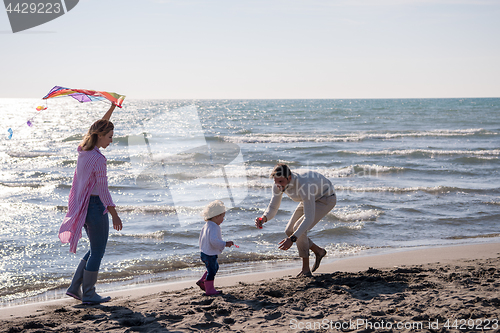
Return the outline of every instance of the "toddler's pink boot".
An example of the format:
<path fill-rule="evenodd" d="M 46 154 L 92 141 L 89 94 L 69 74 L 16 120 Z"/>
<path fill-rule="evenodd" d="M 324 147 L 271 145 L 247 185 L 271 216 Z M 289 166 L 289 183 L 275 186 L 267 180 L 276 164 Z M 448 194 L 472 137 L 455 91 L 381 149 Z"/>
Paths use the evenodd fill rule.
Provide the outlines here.
<path fill-rule="evenodd" d="M 205 285 L 205 280 L 208 273 L 207 270 L 204 274 L 196 283 L 200 288 L 201 289 L 204 291 L 206 290 Z"/>
<path fill-rule="evenodd" d="M 208 296 L 216 295 L 222 293 L 214 288 L 214 280 L 210 281 L 206 280 L 204 284 L 205 284 L 205 291 L 206 291 L 205 295 Z"/>

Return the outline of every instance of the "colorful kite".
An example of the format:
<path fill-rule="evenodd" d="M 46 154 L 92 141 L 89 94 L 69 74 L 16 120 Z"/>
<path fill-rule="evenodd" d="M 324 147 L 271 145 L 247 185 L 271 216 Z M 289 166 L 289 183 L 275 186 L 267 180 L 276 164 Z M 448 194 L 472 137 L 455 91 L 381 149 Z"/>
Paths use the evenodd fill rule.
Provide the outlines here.
<path fill-rule="evenodd" d="M 48 99 L 58 97 L 70 96 L 82 103 L 84 102 L 99 101 L 107 100 L 117 106 L 121 108 L 125 96 L 110 92 L 101 91 L 97 91 L 82 89 L 73 89 L 56 86 L 42 99 Z"/>
<path fill-rule="evenodd" d="M 47 95 L 42 98 L 46 100 L 51 98 L 60 97 L 70 96 L 82 103 L 84 102 L 99 101 L 104 101 L 106 100 L 119 107 L 122 108 L 122 104 L 126 96 L 110 92 L 101 91 L 97 91 L 82 89 L 73 89 L 56 86 L 54 86 Z M 28 119 L 26 123 L 29 127 L 33 127 L 34 123 L 33 120 L 40 113 Z M 10 139 L 12 138 L 14 131 L 12 128 L 8 128 L 7 132 L 8 132 L 7 138 Z M 36 109 L 38 112 L 46 110 L 48 108 L 45 106 L 38 106 Z"/>

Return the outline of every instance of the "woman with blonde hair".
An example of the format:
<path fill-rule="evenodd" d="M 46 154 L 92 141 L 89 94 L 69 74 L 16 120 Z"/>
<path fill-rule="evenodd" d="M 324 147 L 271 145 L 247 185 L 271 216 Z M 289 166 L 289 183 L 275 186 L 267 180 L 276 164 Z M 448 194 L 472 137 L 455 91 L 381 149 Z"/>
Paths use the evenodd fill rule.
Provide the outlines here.
<path fill-rule="evenodd" d="M 117 213 L 108 188 L 107 177 L 106 159 L 99 149 L 108 147 L 112 141 L 114 126 L 109 120 L 115 107 L 114 103 L 101 120 L 96 121 L 90 128 L 78 148 L 78 158 L 72 185 L 69 196 L 68 211 L 59 230 L 59 237 L 62 243 L 70 243 L 70 252 L 76 253 L 77 244 L 82 235 L 82 228 L 86 230 L 90 243 L 90 249 L 80 261 L 66 294 L 87 304 L 96 304 L 109 301 L 111 297 L 102 297 L 94 291 L 100 265 L 106 248 L 109 232 L 109 224 L 108 211 L 111 215 L 114 229 L 118 231 L 122 230 L 122 223 Z"/>

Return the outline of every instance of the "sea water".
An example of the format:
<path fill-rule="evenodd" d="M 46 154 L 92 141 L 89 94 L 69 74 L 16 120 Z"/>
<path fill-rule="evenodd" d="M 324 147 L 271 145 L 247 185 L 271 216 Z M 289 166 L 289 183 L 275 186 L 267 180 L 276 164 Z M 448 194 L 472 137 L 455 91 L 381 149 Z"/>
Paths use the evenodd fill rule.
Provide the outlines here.
<path fill-rule="evenodd" d="M 224 240 L 233 240 L 240 248 L 226 248 L 220 257 L 221 274 L 232 274 L 271 269 L 276 262 L 288 267 L 298 266 L 296 248 L 282 252 L 277 245 L 284 237 L 284 228 L 297 204 L 285 196 L 277 216 L 261 229 L 255 228 L 254 220 L 262 214 L 270 200 L 272 181 L 268 175 L 276 163 L 285 162 L 294 170 L 316 170 L 331 180 L 337 192 L 337 206 L 309 232 L 310 239 L 327 250 L 329 259 L 381 249 L 396 250 L 405 248 L 498 241 L 500 220 L 500 99 L 260 100 L 126 100 L 123 109 L 116 109 L 111 119 L 115 125 L 113 143 L 102 151 L 107 158 L 109 188 L 123 223 L 123 231 L 111 230 L 100 273 L 100 282 L 113 282 L 110 288 L 122 288 L 130 284 L 146 282 L 164 282 L 182 278 L 195 278 L 205 270 L 199 258 L 198 238 L 203 222 L 199 212 L 209 201 L 221 198 L 229 209 L 221 226 Z M 80 104 L 69 97 L 47 102 L 35 99 L 0 99 L 0 215 L 0 303 L 8 305 L 53 291 L 60 298 L 79 261 L 90 246 L 84 232 L 75 255 L 69 252 L 69 245 L 59 243 L 58 230 L 67 210 L 68 198 L 77 158 L 77 147 L 90 125 L 107 111 L 108 105 L 98 102 Z M 48 106 L 47 110 L 35 111 L 38 105 Z M 8 127 L 14 131 L 9 140 Z"/>

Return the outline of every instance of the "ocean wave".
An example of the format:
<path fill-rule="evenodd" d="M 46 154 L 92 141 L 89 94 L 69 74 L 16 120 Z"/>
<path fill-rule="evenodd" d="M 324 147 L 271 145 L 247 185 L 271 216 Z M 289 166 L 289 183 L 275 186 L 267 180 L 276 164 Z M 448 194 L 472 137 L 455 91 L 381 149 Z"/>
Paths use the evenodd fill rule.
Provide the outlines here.
<path fill-rule="evenodd" d="M 5 152 L 11 157 L 18 158 L 34 158 L 41 157 L 54 156 L 57 154 L 53 152 L 28 151 L 7 151 L 9 152 Z"/>
<path fill-rule="evenodd" d="M 342 256 L 355 254 L 365 250 L 367 250 L 371 248 L 366 246 L 361 245 L 344 243 L 337 243 L 335 244 L 328 245 L 324 248 L 326 248 L 328 252 L 328 256 L 338 257 L 342 257 Z"/>
<path fill-rule="evenodd" d="M 200 214 L 204 207 L 179 206 L 163 205 L 137 206 L 123 205 L 125 206 L 116 206 L 117 212 L 124 213 L 130 213 L 149 214 L 153 215 L 158 214 L 174 214 L 177 212 L 182 212 L 183 214 L 194 215 L 196 216 Z M 167 231 L 159 231 L 150 234 L 130 235 L 122 235 L 125 236 L 151 238 L 161 238 L 166 235 Z M 229 209 L 233 212 L 251 212 L 262 213 L 262 209 L 239 207 L 233 207 Z M 48 209 L 53 209 L 64 212 L 68 210 L 68 205 L 58 205 L 53 207 L 47 206 L 40 206 L 43 207 L 48 207 Z M 168 236 L 172 236 L 172 234 L 169 230 Z M 183 233 L 178 235 L 184 235 Z"/>
<path fill-rule="evenodd" d="M 135 259 L 122 261 L 113 265 L 113 270 L 101 270 L 99 278 L 102 283 L 127 281 L 137 277 L 166 272 L 178 271 L 184 269 L 204 267 L 204 265 L 199 258 L 199 252 L 189 255 L 184 255 L 170 256 L 164 259 Z M 34 297 L 50 290 L 66 288 L 72 276 L 72 271 L 65 274 L 51 274 L 43 273 L 39 275 L 35 274 L 27 275 L 0 274 L 0 303 L 4 303 L 20 299 L 24 299 Z M 291 259 L 286 255 L 279 255 L 253 252 L 247 253 L 235 251 L 221 253 L 218 259 L 219 263 L 223 265 L 231 264 L 255 262 L 270 261 L 281 261 Z M 158 276 L 157 281 L 164 281 L 164 277 Z"/>
<path fill-rule="evenodd" d="M 48 184 L 34 183 L 27 183 L 9 182 L 0 182 L 0 184 L 1 186 L 18 188 L 25 187 L 34 188 L 38 188 L 46 186 Z"/>
<path fill-rule="evenodd" d="M 368 165 L 362 165 L 358 164 L 356 165 L 350 166 L 343 169 L 336 170 L 336 173 L 330 174 L 327 169 L 323 174 L 328 177 L 338 178 L 339 177 L 347 177 L 355 175 L 360 176 L 376 176 L 382 174 L 387 174 L 395 172 L 402 172 L 408 169 L 403 167 L 376 165 L 377 164 Z"/>
<path fill-rule="evenodd" d="M 337 239 L 334 237 L 342 237 L 355 236 L 361 230 L 365 228 L 366 222 L 359 221 L 357 222 L 352 222 L 344 223 L 346 222 L 337 223 L 332 227 L 321 230 L 321 237 L 325 237 L 331 239 Z"/>
<path fill-rule="evenodd" d="M 356 172 L 364 171 L 369 170 L 379 173 L 385 173 L 404 170 L 406 168 L 401 167 L 389 166 L 384 166 L 372 164 L 373 165 L 355 165 L 354 167 Z"/>
<path fill-rule="evenodd" d="M 438 194 L 453 193 L 457 192 L 462 193 L 474 193 L 491 192 L 491 190 L 475 189 L 468 189 L 456 187 L 443 186 L 427 187 L 422 186 L 408 187 L 398 188 L 400 187 L 390 187 L 386 186 L 374 187 L 352 187 L 348 186 L 336 185 L 335 189 L 337 193 L 348 192 L 385 192 L 396 193 L 419 192 L 419 191 L 424 192 L 431 194 Z"/>
<path fill-rule="evenodd" d="M 369 151 L 365 150 L 359 151 L 341 150 L 337 151 L 340 153 L 354 155 L 372 156 L 373 155 L 432 155 L 430 156 L 439 155 L 468 155 L 479 156 L 496 155 L 500 155 L 500 149 L 484 150 L 448 150 L 426 149 L 407 149 L 403 150 L 391 150 Z"/>
<path fill-rule="evenodd" d="M 173 206 L 169 205 L 162 205 L 140 206 L 136 206 L 124 205 L 122 206 L 116 206 L 117 212 L 124 213 L 128 213 L 151 214 L 153 215 L 158 214 L 173 214 L 177 212 L 181 212 L 185 214 L 195 215 L 200 213 L 204 207 Z M 59 205 L 52 208 L 61 211 L 67 211 L 68 206 L 64 205 Z"/>
<path fill-rule="evenodd" d="M 384 213 L 382 210 L 372 209 L 365 210 L 361 209 L 356 209 L 358 210 L 352 211 L 347 210 L 343 211 L 336 210 L 329 213 L 339 220 L 345 222 L 349 222 L 372 221 L 376 221 L 378 217 Z"/>
<path fill-rule="evenodd" d="M 128 234 L 118 233 L 113 235 L 113 238 L 118 238 L 116 237 L 123 238 L 136 238 L 153 239 L 157 239 L 159 240 L 164 239 L 167 234 L 168 233 L 164 230 L 160 230 L 158 231 L 150 232 L 143 234 Z"/>
<path fill-rule="evenodd" d="M 237 187 L 266 187 L 273 183 L 269 176 L 273 167 L 260 167 L 256 166 L 246 167 L 235 167 L 229 166 L 225 168 L 226 175 L 230 181 L 230 185 Z M 373 165 L 355 165 L 353 166 L 348 166 L 336 169 L 334 168 L 319 168 L 315 169 L 299 168 L 294 168 L 293 171 L 316 171 L 328 178 L 338 178 L 347 177 L 356 173 L 362 172 L 371 174 L 388 173 L 395 171 L 400 171 L 404 168 Z M 226 187 L 225 181 L 221 179 L 222 174 L 220 171 L 216 173 L 205 174 L 197 179 L 218 180 L 212 184 Z M 182 180 L 187 178 L 187 174 L 178 173 L 174 175 L 167 175 L 168 179 L 175 179 Z M 159 173 L 151 175 L 154 177 L 164 177 Z M 139 182 L 140 187 L 145 187 L 146 182 Z M 147 182 L 154 182 L 148 179 Z"/>
<path fill-rule="evenodd" d="M 138 275 L 154 274 L 204 266 L 199 257 L 199 252 L 194 253 L 196 254 L 171 256 L 165 259 L 135 259 L 121 262 L 115 266 L 115 270 L 111 272 L 109 271 L 100 273 L 100 279 L 107 281 L 118 281 L 134 277 Z M 287 255 L 279 255 L 262 253 L 231 251 L 229 252 L 223 252 L 218 258 L 219 264 L 229 264 L 268 261 L 286 260 L 291 258 Z"/>
<path fill-rule="evenodd" d="M 470 239 L 487 238 L 491 238 L 500 237 L 500 233 L 491 233 L 493 234 L 488 234 L 470 235 L 466 236 L 464 235 L 460 235 L 448 237 L 443 238 L 445 239 L 455 240 Z"/>
<path fill-rule="evenodd" d="M 119 206 L 117 207 L 117 211 L 122 212 L 132 213 L 153 214 L 175 213 L 176 212 L 176 208 L 175 206 L 165 205 L 153 205 L 149 206 Z M 188 208 L 186 207 L 181 207 L 187 210 Z"/>
<path fill-rule="evenodd" d="M 25 275 L 17 275 L 5 273 L 0 275 L 0 304 L 19 299 L 23 299 L 36 296 L 47 291 L 59 288 L 63 288 L 67 283 L 61 283 L 61 280 L 56 278 L 55 274 L 43 273 L 39 276 L 31 275 L 27 276 Z"/>
<path fill-rule="evenodd" d="M 454 161 L 454 162 L 464 164 L 483 164 L 487 161 L 499 160 L 498 159 L 500 158 L 497 156 L 490 156 L 478 155 L 476 156 L 463 156 L 457 157 Z"/>
<path fill-rule="evenodd" d="M 286 134 L 281 133 L 277 134 L 248 134 L 241 136 L 224 136 L 221 138 L 225 141 L 235 143 L 284 143 L 307 142 L 345 142 L 381 139 L 382 140 L 397 139 L 407 137 L 446 137 L 463 136 L 486 135 L 497 135 L 498 133 L 479 128 L 477 129 L 438 130 L 421 131 L 399 132 L 371 133 L 364 133 L 332 134 L 317 134 L 305 135 L 300 133 Z"/>
<path fill-rule="evenodd" d="M 129 234 L 119 233 L 113 234 L 113 237 L 122 238 L 127 238 L 150 239 L 156 239 L 158 240 L 165 239 L 165 237 L 169 237 L 169 239 L 185 239 L 183 238 L 192 239 L 196 239 L 200 236 L 198 231 L 185 231 L 181 233 L 177 233 L 165 230 L 158 230 L 158 231 L 141 234 Z M 179 243 L 170 242 L 164 246 L 172 246 Z"/>
<path fill-rule="evenodd" d="M 406 169 L 402 167 L 377 165 L 375 164 L 370 165 L 366 164 L 357 164 L 355 165 L 351 165 L 339 168 L 317 168 L 311 169 L 298 167 L 291 170 L 295 172 L 302 171 L 314 171 L 319 173 L 328 178 L 339 178 L 351 176 L 351 175 L 361 173 L 378 174 L 383 173 L 400 172 Z M 245 168 L 247 170 L 237 173 L 231 173 L 231 176 L 242 177 L 256 177 L 269 179 L 272 167 L 264 167 L 253 166 Z"/>
<path fill-rule="evenodd" d="M 70 136 L 62 140 L 62 142 L 67 142 L 78 141 L 82 141 L 84 136 L 85 135 L 79 134 L 75 134 Z"/>

